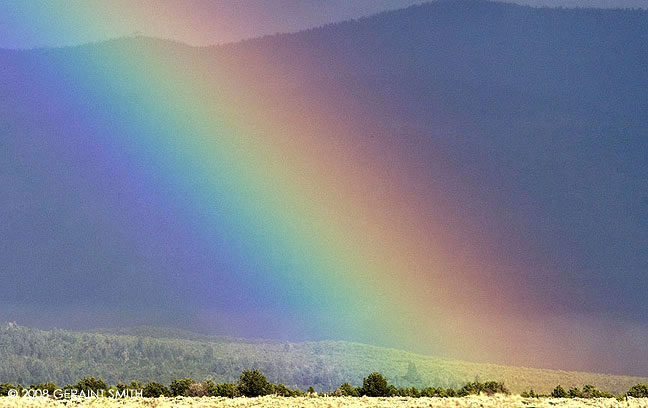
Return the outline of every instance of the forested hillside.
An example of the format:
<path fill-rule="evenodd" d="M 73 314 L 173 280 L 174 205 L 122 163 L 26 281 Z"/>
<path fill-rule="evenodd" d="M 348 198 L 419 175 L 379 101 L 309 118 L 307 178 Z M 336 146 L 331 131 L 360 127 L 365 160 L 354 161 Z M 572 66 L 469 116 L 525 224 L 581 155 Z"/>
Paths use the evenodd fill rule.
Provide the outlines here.
<path fill-rule="evenodd" d="M 177 338 L 178 331 L 142 328 L 133 330 L 138 336 L 65 331 L 61 330 L 43 331 L 6 323 L 0 327 L 0 382 L 28 384 L 52 381 L 58 384 L 71 384 L 86 376 L 101 377 L 110 383 L 138 381 L 155 381 L 168 384 L 174 379 L 189 376 L 199 381 L 210 378 L 217 382 L 236 382 L 242 370 L 257 368 L 266 374 L 270 381 L 305 390 L 311 386 L 320 391 L 331 391 L 346 381 L 361 386 L 363 377 L 374 371 L 380 371 L 396 386 L 460 386 L 475 379 L 504 381 L 512 390 L 519 392 L 533 388 L 537 391 L 549 392 L 558 384 L 565 386 L 591 384 L 612 392 L 625 392 L 632 385 L 647 380 L 642 378 L 512 367 L 456 361 L 355 343 L 330 341 L 297 343 L 278 343 L 259 341 L 244 343 L 235 339 L 219 338 L 211 341 L 205 336 L 202 341 L 187 340 L 188 332 Z M 155 337 L 145 336 L 146 331 L 154 333 Z"/>

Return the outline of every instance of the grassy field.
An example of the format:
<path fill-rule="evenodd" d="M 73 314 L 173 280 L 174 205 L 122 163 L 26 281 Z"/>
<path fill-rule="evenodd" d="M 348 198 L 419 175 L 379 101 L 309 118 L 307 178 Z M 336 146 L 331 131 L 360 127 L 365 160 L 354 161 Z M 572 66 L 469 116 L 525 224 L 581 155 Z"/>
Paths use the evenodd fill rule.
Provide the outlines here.
<path fill-rule="evenodd" d="M 198 408 L 218 407 L 233 408 L 245 408 L 249 407 L 264 408 L 294 408 L 298 407 L 311 408 L 359 408 L 364 407 L 387 408 L 451 408 L 508 408 L 591 407 L 610 408 L 621 407 L 648 408 L 648 399 L 631 399 L 627 401 L 619 401 L 615 399 L 555 399 L 547 398 L 537 399 L 523 398 L 519 396 L 474 396 L 458 398 L 387 398 L 317 397 L 289 398 L 270 396 L 257 398 L 189 398 L 185 397 L 150 399 L 145 398 L 117 399 L 103 398 L 66 401 L 38 398 L 0 398 L 0 408 L 53 408 L 57 407 L 100 408 L 142 408 L 146 407 L 157 408 L 185 407 Z"/>

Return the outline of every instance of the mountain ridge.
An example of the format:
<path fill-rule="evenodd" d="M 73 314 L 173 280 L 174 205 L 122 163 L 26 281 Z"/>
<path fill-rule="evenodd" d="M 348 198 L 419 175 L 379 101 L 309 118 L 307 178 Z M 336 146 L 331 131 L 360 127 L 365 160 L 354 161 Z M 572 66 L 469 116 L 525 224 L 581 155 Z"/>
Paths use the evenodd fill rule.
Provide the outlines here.
<path fill-rule="evenodd" d="M 554 4 L 532 4 L 533 0 L 428 0 L 428 1 L 395 9 L 389 9 L 364 16 L 319 25 L 294 31 L 270 33 L 228 42 L 200 45 L 194 45 L 187 42 L 169 37 L 159 37 L 151 35 L 133 34 L 76 44 L 55 46 L 40 46 L 28 48 L 12 48 L 0 47 L 0 51 L 16 51 L 21 52 L 72 49 L 89 46 L 90 47 L 114 44 L 114 43 L 139 41 L 163 43 L 195 49 L 215 49 L 234 46 L 250 42 L 262 41 L 274 38 L 301 34 L 341 25 L 357 23 L 408 10 L 422 9 L 438 3 L 489 3 L 526 8 L 537 9 L 582 10 L 642 11 L 648 11 L 648 0 L 643 7 L 635 7 L 633 0 L 627 0 L 620 3 L 615 0 L 616 7 L 604 5 L 599 6 L 593 5 L 579 6 L 572 2 L 566 5 Z M 544 0 L 549 2 L 552 0 Z"/>

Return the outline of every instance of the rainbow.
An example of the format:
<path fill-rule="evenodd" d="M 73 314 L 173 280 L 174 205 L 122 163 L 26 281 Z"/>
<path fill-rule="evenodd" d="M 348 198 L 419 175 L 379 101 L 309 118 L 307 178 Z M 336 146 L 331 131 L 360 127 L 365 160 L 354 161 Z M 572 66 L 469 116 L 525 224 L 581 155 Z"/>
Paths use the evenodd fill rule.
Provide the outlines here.
<path fill-rule="evenodd" d="M 76 142 L 88 148 L 66 153 L 73 160 L 86 160 L 89 153 L 127 183 L 144 180 L 157 197 L 169 199 L 150 203 L 150 211 L 159 211 L 208 246 L 214 245 L 235 271 L 214 270 L 214 276 L 185 276 L 201 289 L 200 300 L 188 299 L 203 308 L 198 318 L 218 320 L 218 310 L 209 307 L 210 286 L 226 277 L 254 296 L 273 298 L 291 315 L 295 330 L 321 337 L 357 340 L 430 353 L 501 362 L 530 361 L 511 347 L 524 341 L 524 352 L 547 341 L 549 332 L 527 327 L 515 290 L 494 287 L 489 281 L 495 271 L 512 267 L 498 260 L 489 233 L 480 229 L 478 220 L 462 219 L 442 181 L 448 174 L 429 175 L 411 163 L 411 152 L 390 135 L 394 125 L 364 105 L 362 99 L 338 86 L 329 95 L 315 94 L 307 79 L 290 73 L 291 60 L 279 65 L 271 50 L 260 52 L 256 40 L 233 46 L 195 48 L 136 38 L 75 48 L 76 55 L 88 53 L 83 62 L 69 57 L 70 49 L 36 50 L 50 55 L 54 65 L 33 68 L 56 85 L 28 110 L 52 110 L 67 117 L 78 117 L 82 127 L 95 130 Z M 87 30 L 103 30 L 107 25 L 118 24 L 117 17 L 99 18 L 101 10 L 81 9 L 68 13 L 59 2 L 16 17 L 16 28 L 88 23 Z M 148 11 L 123 1 L 122 13 L 133 18 Z M 174 11 L 166 10 L 175 27 L 192 25 L 192 20 L 178 21 Z M 328 62 L 324 60 L 299 62 L 315 71 Z M 433 198 L 416 190 L 416 186 L 434 187 Z M 236 332 L 236 327 L 223 327 L 224 332 Z M 511 289 L 522 284 L 512 281 Z"/>

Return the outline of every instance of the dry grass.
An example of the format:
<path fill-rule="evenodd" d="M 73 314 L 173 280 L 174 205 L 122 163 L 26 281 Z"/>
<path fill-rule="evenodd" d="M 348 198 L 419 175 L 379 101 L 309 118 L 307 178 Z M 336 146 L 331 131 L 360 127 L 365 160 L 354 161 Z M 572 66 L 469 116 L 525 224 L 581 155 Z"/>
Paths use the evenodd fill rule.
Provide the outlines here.
<path fill-rule="evenodd" d="M 233 399 L 208 397 L 202 398 L 169 398 L 149 399 L 145 398 L 117 399 L 104 398 L 67 401 L 37 398 L 0 398 L 0 408 L 7 408 L 121 408 L 168 408 L 175 407 L 198 408 L 220 407 L 229 408 L 246 408 L 250 407 L 261 408 L 362 408 L 367 407 L 380 408 L 533 408 L 586 407 L 615 408 L 620 407 L 648 408 L 648 399 L 631 399 L 627 401 L 618 401 L 614 399 L 553 399 L 549 398 L 537 399 L 523 398 L 519 396 L 475 396 L 459 398 L 380 398 L 320 397 L 288 398 L 269 396 L 258 398 L 237 398 Z"/>

